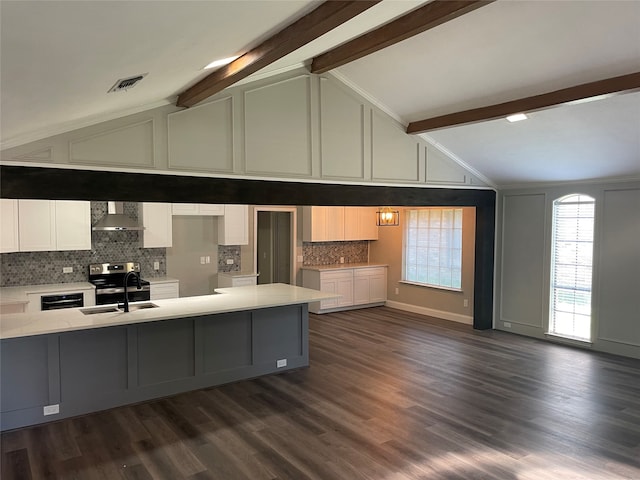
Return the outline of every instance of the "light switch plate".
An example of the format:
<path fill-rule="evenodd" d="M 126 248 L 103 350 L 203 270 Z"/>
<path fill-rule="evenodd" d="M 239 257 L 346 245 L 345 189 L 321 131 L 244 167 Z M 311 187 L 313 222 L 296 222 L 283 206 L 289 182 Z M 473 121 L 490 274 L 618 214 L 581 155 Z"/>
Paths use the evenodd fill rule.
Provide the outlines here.
<path fill-rule="evenodd" d="M 231 265 L 234 264 L 234 260 L 232 259 L 227 259 L 226 262 L 227 265 Z"/>
<path fill-rule="evenodd" d="M 73 267 L 63 267 L 63 273 L 73 273 Z"/>
<path fill-rule="evenodd" d="M 277 368 L 287 367 L 287 359 L 280 359 L 278 360 L 277 361 Z"/>
<path fill-rule="evenodd" d="M 59 404 L 54 404 L 52 405 L 48 405 L 43 407 L 43 415 L 45 416 L 59 413 Z"/>

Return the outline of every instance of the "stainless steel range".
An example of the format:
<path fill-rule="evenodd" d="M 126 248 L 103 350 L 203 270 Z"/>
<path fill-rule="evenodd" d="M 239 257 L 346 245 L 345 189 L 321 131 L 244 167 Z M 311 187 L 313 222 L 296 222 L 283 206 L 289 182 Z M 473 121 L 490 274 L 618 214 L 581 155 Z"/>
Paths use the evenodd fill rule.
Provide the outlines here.
<path fill-rule="evenodd" d="M 123 263 L 113 263 L 93 264 L 89 265 L 89 282 L 95 285 L 96 301 L 96 305 L 102 305 L 118 303 L 124 303 L 125 279 L 128 281 L 126 286 L 128 302 L 146 301 L 150 300 L 150 282 L 139 279 L 140 269 L 140 264 L 136 262 L 125 262 Z"/>

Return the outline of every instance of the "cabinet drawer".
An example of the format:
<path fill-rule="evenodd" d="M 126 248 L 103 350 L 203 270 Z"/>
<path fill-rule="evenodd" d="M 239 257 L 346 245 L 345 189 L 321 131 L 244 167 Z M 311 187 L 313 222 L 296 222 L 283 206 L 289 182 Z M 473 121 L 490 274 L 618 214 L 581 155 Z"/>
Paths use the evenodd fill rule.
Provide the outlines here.
<path fill-rule="evenodd" d="M 321 277 L 321 281 L 328 280 L 348 279 L 353 277 L 353 269 L 348 269 L 350 270 L 333 271 L 321 272 L 320 277 Z"/>
<path fill-rule="evenodd" d="M 372 267 L 370 268 L 360 268 L 354 269 L 354 276 L 358 277 L 365 276 L 373 276 L 384 275 L 387 267 Z"/>
<path fill-rule="evenodd" d="M 177 298 L 179 297 L 179 283 L 173 282 L 174 283 L 150 284 L 150 299 L 155 300 Z"/>

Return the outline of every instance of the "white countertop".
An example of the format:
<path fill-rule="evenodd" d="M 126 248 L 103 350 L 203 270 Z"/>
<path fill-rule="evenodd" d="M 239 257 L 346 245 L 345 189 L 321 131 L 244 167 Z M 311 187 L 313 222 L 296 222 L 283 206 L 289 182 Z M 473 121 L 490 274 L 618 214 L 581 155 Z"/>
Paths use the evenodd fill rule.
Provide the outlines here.
<path fill-rule="evenodd" d="M 88 282 L 78 282 L 74 283 L 47 284 L 37 285 L 22 286 L 10 287 L 4 287 L 0 288 L 0 304 L 28 303 L 27 294 L 33 294 L 60 293 L 73 293 L 95 289 L 94 285 Z"/>
<path fill-rule="evenodd" d="M 342 270 L 346 269 L 363 268 L 388 267 L 388 264 L 368 263 L 345 263 L 344 264 L 316 265 L 302 266 L 301 269 L 317 271 Z"/>
<path fill-rule="evenodd" d="M 144 309 L 127 313 L 117 312 L 86 315 L 81 312 L 82 308 L 74 308 L 48 311 L 8 314 L 0 316 L 0 339 L 15 338 L 80 330 L 163 320 L 232 312 L 306 303 L 339 297 L 339 295 L 324 293 L 316 290 L 283 284 L 266 284 L 268 285 L 247 286 L 215 289 L 218 294 L 151 301 L 159 308 Z M 83 307 L 89 309 L 100 307 Z"/>

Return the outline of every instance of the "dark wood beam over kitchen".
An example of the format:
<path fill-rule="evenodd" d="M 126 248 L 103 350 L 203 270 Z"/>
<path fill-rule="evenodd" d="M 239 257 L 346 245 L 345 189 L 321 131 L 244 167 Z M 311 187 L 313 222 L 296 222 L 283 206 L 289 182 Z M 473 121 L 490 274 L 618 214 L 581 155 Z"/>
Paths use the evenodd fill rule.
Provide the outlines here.
<path fill-rule="evenodd" d="M 231 63 L 215 71 L 179 95 L 176 106 L 190 107 L 254 73 L 259 70 L 310 42 L 354 17 L 373 6 L 382 0 L 359 0 L 353 1 L 331 0 L 325 2 L 308 14 L 283 29 Z"/>
<path fill-rule="evenodd" d="M 571 87 L 547 93 L 493 105 L 453 113 L 413 122 L 408 125 L 407 134 L 417 134 L 438 129 L 474 123 L 501 118 L 517 113 L 524 113 L 551 108 L 563 105 L 580 103 L 640 89 L 640 72 L 611 78 Z"/>
<path fill-rule="evenodd" d="M 310 72 L 319 74 L 323 73 L 387 47 L 442 24 L 490 3 L 495 0 L 434 0 L 380 27 L 313 58 Z"/>

